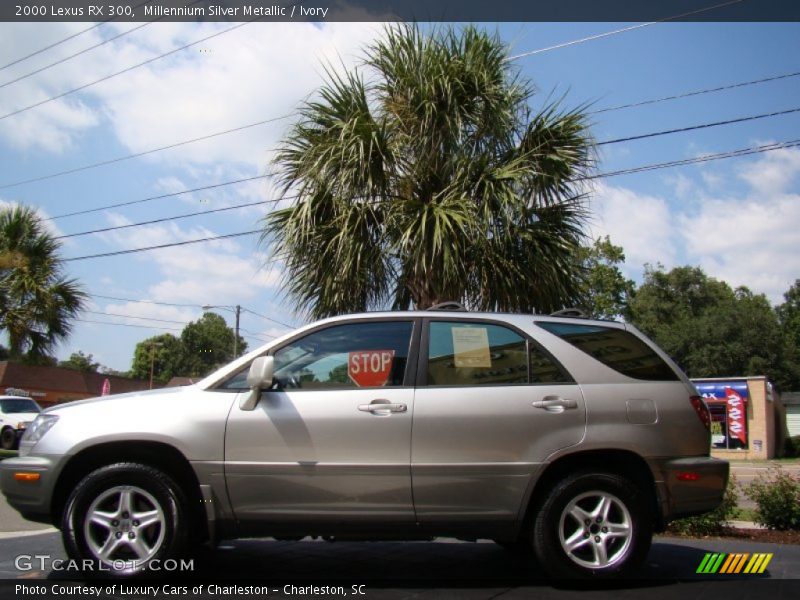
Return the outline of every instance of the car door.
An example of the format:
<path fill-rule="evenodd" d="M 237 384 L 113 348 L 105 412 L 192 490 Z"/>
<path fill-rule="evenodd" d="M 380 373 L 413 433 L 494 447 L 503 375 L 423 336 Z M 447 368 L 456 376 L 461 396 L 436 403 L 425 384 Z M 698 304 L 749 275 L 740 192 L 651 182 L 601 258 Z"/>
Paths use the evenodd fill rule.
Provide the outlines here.
<path fill-rule="evenodd" d="M 417 518 L 424 524 L 438 521 L 476 523 L 481 520 L 507 522 L 517 518 L 531 477 L 547 457 L 557 450 L 578 443 L 585 434 L 585 407 L 580 388 L 554 358 L 524 333 L 504 323 L 466 318 L 462 320 L 426 319 L 423 328 L 412 440 L 412 481 Z"/>
<path fill-rule="evenodd" d="M 245 524 L 292 523 L 312 521 L 414 523 L 410 475 L 410 448 L 416 360 L 413 319 L 373 319 L 334 323 L 306 333 L 275 350 L 275 385 L 263 393 L 254 411 L 243 411 L 234 406 L 229 417 L 226 434 L 225 467 L 227 487 L 236 519 Z"/>

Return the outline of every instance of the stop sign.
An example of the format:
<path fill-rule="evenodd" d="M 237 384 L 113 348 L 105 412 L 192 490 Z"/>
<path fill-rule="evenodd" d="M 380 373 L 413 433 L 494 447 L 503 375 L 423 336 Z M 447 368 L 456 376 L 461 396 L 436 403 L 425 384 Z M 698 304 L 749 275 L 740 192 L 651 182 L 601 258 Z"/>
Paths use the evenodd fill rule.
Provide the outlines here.
<path fill-rule="evenodd" d="M 348 376 L 358 387 L 378 387 L 385 386 L 391 372 L 395 350 L 365 350 L 349 352 L 348 363 Z"/>

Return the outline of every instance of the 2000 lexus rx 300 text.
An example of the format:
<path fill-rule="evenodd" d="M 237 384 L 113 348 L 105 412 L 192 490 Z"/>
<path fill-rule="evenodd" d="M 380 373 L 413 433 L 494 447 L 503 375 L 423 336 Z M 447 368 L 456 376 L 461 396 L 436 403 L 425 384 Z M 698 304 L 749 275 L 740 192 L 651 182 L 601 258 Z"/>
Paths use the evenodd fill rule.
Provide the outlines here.
<path fill-rule="evenodd" d="M 332 318 L 306 326 L 235 361 L 192 386 L 98 398 L 52 407 L 38 416 L 22 438 L 19 457 L 0 462 L 1 489 L 12 506 L 29 519 L 56 524 L 71 558 L 114 566 L 120 576 L 145 571 L 149 562 L 179 556 L 192 544 L 238 537 L 334 536 L 338 539 L 417 539 L 436 536 L 494 539 L 500 544 L 532 547 L 545 570 L 557 577 L 606 576 L 629 573 L 646 557 L 653 534 L 674 518 L 706 512 L 720 504 L 728 475 L 728 463 L 709 457 L 709 413 L 688 379 L 660 349 L 628 324 L 537 315 L 420 311 L 362 314 Z"/>

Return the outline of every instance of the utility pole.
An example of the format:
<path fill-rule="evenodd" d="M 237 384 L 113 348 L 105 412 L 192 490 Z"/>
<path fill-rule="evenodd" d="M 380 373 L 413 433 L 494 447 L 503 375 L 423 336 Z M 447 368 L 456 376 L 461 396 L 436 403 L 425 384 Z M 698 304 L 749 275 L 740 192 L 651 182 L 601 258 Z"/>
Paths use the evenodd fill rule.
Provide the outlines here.
<path fill-rule="evenodd" d="M 233 346 L 233 357 L 235 360 L 238 356 L 238 347 L 239 327 L 241 308 L 241 306 L 237 304 L 235 307 L 235 332 Z"/>

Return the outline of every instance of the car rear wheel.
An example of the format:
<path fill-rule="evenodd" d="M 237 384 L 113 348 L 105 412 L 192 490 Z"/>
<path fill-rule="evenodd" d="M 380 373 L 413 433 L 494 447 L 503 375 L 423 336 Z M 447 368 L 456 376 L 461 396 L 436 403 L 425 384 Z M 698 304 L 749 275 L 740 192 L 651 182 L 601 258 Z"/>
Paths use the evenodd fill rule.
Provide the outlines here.
<path fill-rule="evenodd" d="M 536 516 L 533 529 L 533 543 L 538 560 L 552 576 L 564 578 L 578 578 L 623 576 L 639 566 L 649 551 L 652 535 L 652 515 L 649 498 L 629 479 L 612 473 L 579 473 L 563 479 L 543 502 Z"/>
<path fill-rule="evenodd" d="M 154 562 L 179 557 L 185 548 L 187 536 L 186 504 L 182 492 L 170 477 L 158 469 L 137 463 L 117 463 L 96 469 L 80 482 L 68 499 L 62 521 L 62 537 L 69 556 L 83 565 L 92 565 L 85 569 L 87 575 L 97 574 L 126 577 L 145 572 Z"/>

